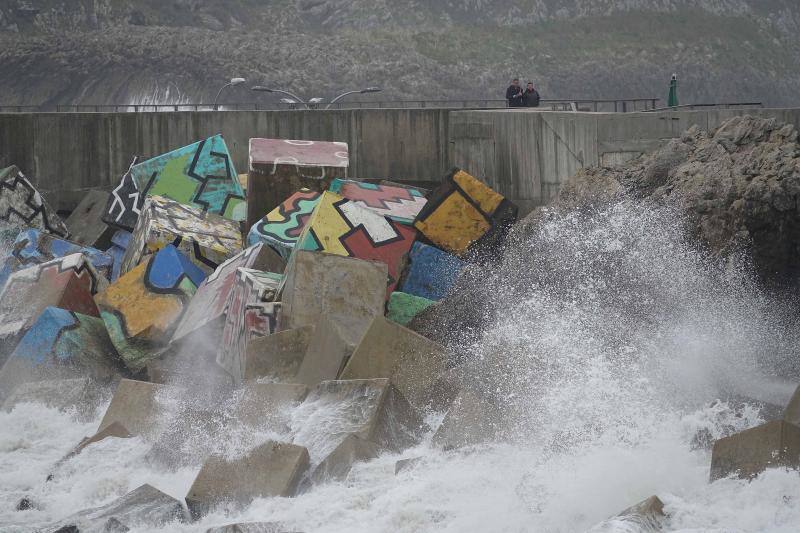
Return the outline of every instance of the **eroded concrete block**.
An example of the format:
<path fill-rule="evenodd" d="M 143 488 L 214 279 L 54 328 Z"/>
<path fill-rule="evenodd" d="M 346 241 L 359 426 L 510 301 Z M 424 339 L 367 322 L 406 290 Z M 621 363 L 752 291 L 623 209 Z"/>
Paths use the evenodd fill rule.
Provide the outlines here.
<path fill-rule="evenodd" d="M 353 351 L 354 347 L 344 341 L 337 325 L 326 318 L 322 316 L 313 333 L 304 356 L 296 374 L 291 381 L 295 383 L 299 383 L 312 387 L 323 381 L 335 380 L 338 376 Z"/>
<path fill-rule="evenodd" d="M 67 227 L 41 194 L 15 165 L 0 170 L 0 220 L 11 226 L 21 228 L 35 228 L 65 239 L 70 237 Z"/>
<path fill-rule="evenodd" d="M 288 382 L 296 376 L 305 355 L 314 330 L 314 326 L 305 326 L 298 328 L 281 331 L 265 337 L 253 339 L 247 346 L 244 380 L 253 380 L 265 377 L 269 377 L 279 382 Z"/>
<path fill-rule="evenodd" d="M 266 139 L 252 138 L 249 145 L 249 155 L 247 228 L 250 228 L 292 194 L 304 188 L 314 191 L 321 192 L 327 189 L 334 178 L 347 178 L 348 158 L 348 148 L 347 143 L 298 140 Z"/>
<path fill-rule="evenodd" d="M 249 504 L 253 499 L 261 497 L 288 497 L 293 496 L 302 477 L 309 467 L 309 453 L 304 447 L 287 443 L 270 441 L 252 450 L 243 457 L 229 462 L 221 457 L 213 456 L 206 461 L 197 476 L 186 497 L 186 502 L 193 518 L 197 520 L 215 506 L 227 502 L 232 502 L 242 506 Z"/>
<path fill-rule="evenodd" d="M 296 250 L 308 250 L 386 263 L 388 270 L 388 280 L 386 298 L 394 291 L 405 266 L 408 253 L 416 237 L 416 230 L 409 226 L 388 218 L 363 207 L 332 192 L 326 191 L 322 195 L 296 244 Z"/>
<path fill-rule="evenodd" d="M 435 247 L 418 242 L 412 245 L 409 255 L 408 265 L 401 286 L 402 292 L 431 300 L 438 301 L 445 297 L 455 282 L 466 264 L 456 257 Z"/>
<path fill-rule="evenodd" d="M 81 201 L 66 220 L 65 223 L 71 235 L 71 240 L 83 246 L 98 248 L 104 250 L 111 246 L 111 238 L 115 230 L 109 227 L 102 219 L 106 211 L 110 193 L 99 189 L 94 189 L 87 192 Z"/>
<path fill-rule="evenodd" d="M 387 183 L 375 184 L 352 180 L 334 179 L 328 190 L 356 203 L 360 206 L 371 210 L 378 214 L 408 225 L 412 223 L 427 201 L 423 192 L 412 187 L 404 187 Z"/>
<path fill-rule="evenodd" d="M 434 301 L 428 299 L 396 291 L 391 294 L 388 304 L 387 313 L 387 318 L 392 321 L 403 326 L 408 324 L 418 315 L 434 303 Z"/>
<path fill-rule="evenodd" d="M 278 328 L 282 330 L 316 325 L 322 315 L 336 324 L 345 342 L 355 346 L 375 316 L 383 315 L 388 268 L 384 263 L 303 250 L 296 250 L 292 257 L 282 284 L 281 296 L 282 308 Z"/>
<path fill-rule="evenodd" d="M 249 247 L 260 242 L 266 244 L 277 252 L 284 260 L 288 260 L 307 221 L 310 217 L 320 198 L 321 192 L 304 188 L 290 196 L 263 218 L 259 220 L 250 228 L 247 240 Z"/>
<path fill-rule="evenodd" d="M 100 433 L 113 424 L 118 423 L 125 427 L 131 434 L 145 437 L 150 439 L 156 437 L 160 432 L 163 425 L 166 421 L 165 416 L 168 411 L 167 407 L 179 390 L 168 386 L 147 382 L 124 379 L 120 381 L 98 429 Z"/>
<path fill-rule="evenodd" d="M 712 455 L 710 481 L 736 474 L 741 478 L 753 478 L 768 468 L 780 467 L 795 468 L 800 467 L 800 428 L 783 420 L 776 420 L 735 434 L 718 440 L 714 444 Z"/>
<path fill-rule="evenodd" d="M 196 265 L 207 274 L 212 274 L 216 268 L 230 258 L 239 253 L 242 247 L 241 233 L 237 222 L 158 196 L 151 196 L 143 206 L 121 264 L 121 273 L 126 273 L 146 260 L 148 256 L 169 244 L 173 244 Z"/>
<path fill-rule="evenodd" d="M 406 399 L 417 408 L 422 408 L 430 401 L 434 386 L 447 368 L 447 356 L 443 347 L 381 316 L 374 318 L 370 326 L 350 358 L 340 376 L 342 380 L 357 379 L 388 378 Z"/>
<path fill-rule="evenodd" d="M 368 461 L 378 456 L 380 449 L 378 445 L 372 442 L 362 439 L 351 433 L 316 467 L 312 475 L 312 481 L 317 484 L 330 480 L 342 481 L 346 478 L 355 463 Z"/>
<path fill-rule="evenodd" d="M 461 169 L 455 168 L 445 177 L 442 185 L 430 194 L 427 203 L 419 213 L 414 225 L 427 239 L 442 249 L 459 256 L 464 256 L 469 249 L 481 242 L 490 248 L 495 246 L 504 239 L 508 230 L 517 218 L 517 207 L 501 195 Z"/>
<path fill-rule="evenodd" d="M 141 370 L 150 359 L 157 357 L 159 352 L 170 340 L 198 287 L 205 280 L 205 274 L 172 245 L 168 245 L 149 257 L 146 261 L 121 277 L 95 298 L 110 337 L 126 366 L 132 370 Z"/>

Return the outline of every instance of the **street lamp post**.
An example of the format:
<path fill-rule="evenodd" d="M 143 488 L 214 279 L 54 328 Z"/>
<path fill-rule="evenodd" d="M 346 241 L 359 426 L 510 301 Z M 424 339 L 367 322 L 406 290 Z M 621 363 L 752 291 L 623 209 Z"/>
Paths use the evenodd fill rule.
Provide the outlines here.
<path fill-rule="evenodd" d="M 224 89 L 230 86 L 234 86 L 242 84 L 246 82 L 245 78 L 241 78 L 237 77 L 238 78 L 231 78 L 229 82 L 221 87 L 218 92 L 215 98 L 213 106 L 214 110 L 218 110 L 217 103 L 220 96 Z"/>
<path fill-rule="evenodd" d="M 368 87 L 364 89 L 358 90 L 348 91 L 337 96 L 327 105 L 325 109 L 327 110 L 331 108 L 331 106 L 339 100 L 349 95 L 354 94 L 359 94 L 374 93 L 381 92 L 381 89 L 377 87 Z"/>
<path fill-rule="evenodd" d="M 272 89 L 265 86 L 254 86 L 250 89 L 257 92 L 277 93 L 282 94 L 288 96 L 296 102 L 301 104 L 308 108 L 308 104 L 304 100 L 292 93 L 288 91 L 276 89 Z M 280 100 L 286 104 L 285 99 Z"/>
<path fill-rule="evenodd" d="M 319 105 L 323 102 L 323 98 L 312 98 L 307 102 L 290 92 L 283 90 L 269 88 L 265 86 L 253 86 L 251 90 L 259 92 L 277 93 L 286 95 L 303 105 L 308 109 L 317 109 Z M 348 91 L 337 96 L 324 108 L 327 110 L 337 101 L 349 95 L 358 93 L 362 94 L 379 92 L 382 90 L 377 87 L 369 87 L 360 90 Z"/>

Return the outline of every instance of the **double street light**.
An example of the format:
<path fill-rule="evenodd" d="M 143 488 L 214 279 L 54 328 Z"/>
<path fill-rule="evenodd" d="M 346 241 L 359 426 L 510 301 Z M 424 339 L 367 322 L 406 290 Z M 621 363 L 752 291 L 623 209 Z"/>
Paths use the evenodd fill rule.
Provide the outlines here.
<path fill-rule="evenodd" d="M 290 97 L 290 99 L 282 98 L 281 102 L 295 105 L 298 103 L 303 105 L 308 109 L 316 109 L 325 99 L 316 97 L 309 99 L 307 103 L 306 101 L 294 94 L 286 90 L 274 89 L 264 86 L 254 86 L 250 89 L 257 92 L 277 93 L 285 95 Z M 337 96 L 326 106 L 326 110 L 330 108 L 337 101 L 351 94 L 361 94 L 381 92 L 381 89 L 377 87 L 369 87 L 359 90 L 348 91 Z"/>

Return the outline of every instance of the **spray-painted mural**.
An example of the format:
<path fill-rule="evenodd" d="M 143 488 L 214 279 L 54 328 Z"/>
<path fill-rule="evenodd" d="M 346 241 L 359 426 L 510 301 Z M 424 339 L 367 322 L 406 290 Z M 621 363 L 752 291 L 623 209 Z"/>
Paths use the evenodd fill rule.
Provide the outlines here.
<path fill-rule="evenodd" d="M 154 196 L 149 198 L 143 207 L 142 212 L 122 261 L 121 272 L 124 274 L 142 262 L 151 254 L 169 244 L 173 244 L 207 274 L 211 273 L 222 263 L 242 249 L 242 238 L 238 223 L 179 203 L 162 197 Z"/>
<path fill-rule="evenodd" d="M 122 261 L 125 253 L 132 237 L 130 232 L 123 230 L 117 230 L 111 238 L 111 247 L 106 251 L 113 257 L 113 266 L 111 280 L 112 282 L 117 280 L 120 276 Z"/>
<path fill-rule="evenodd" d="M 416 232 L 413 228 L 378 214 L 332 192 L 324 192 L 298 241 L 295 249 L 302 250 L 320 251 L 333 254 L 380 261 L 387 264 L 389 273 L 387 299 L 394 289 L 404 268 L 407 255 L 416 237 Z"/>
<path fill-rule="evenodd" d="M 515 222 L 517 215 L 517 207 L 498 193 L 464 171 L 456 168 L 447 175 L 442 185 L 429 196 L 428 201 L 419 214 L 414 225 L 425 237 L 438 247 L 462 257 L 479 239 L 491 243 L 494 239 L 503 237 L 510 226 Z"/>
<path fill-rule="evenodd" d="M 267 244 L 285 259 L 288 260 L 300 235 L 305 224 L 310 217 L 319 200 L 322 193 L 308 189 L 303 189 L 293 194 L 273 210 L 251 227 L 248 236 L 248 245 L 252 246 L 260 242 Z"/>
<path fill-rule="evenodd" d="M 185 256 L 172 245 L 167 245 L 141 264 L 122 276 L 95 298 L 112 341 L 127 367 L 135 371 L 143 368 L 148 360 L 156 356 L 159 349 L 167 344 L 198 287 L 205 280 L 205 274 Z"/>
<path fill-rule="evenodd" d="M 454 256 L 435 247 L 418 242 L 412 246 L 409 256 L 409 264 L 406 270 L 401 286 L 403 292 L 432 300 L 440 300 L 446 296 L 455 282 L 465 265 L 463 261 Z"/>
<path fill-rule="evenodd" d="M 0 170 L 0 220 L 11 226 L 36 228 L 62 238 L 69 238 L 69 232 L 65 224 L 42 196 L 16 166 L 12 166 Z"/>
<path fill-rule="evenodd" d="M 374 184 L 350 180 L 335 179 L 331 184 L 329 190 L 363 207 L 402 223 L 411 225 L 416 217 L 427 201 L 423 193 L 416 189 L 382 184 Z"/>
<path fill-rule="evenodd" d="M 334 178 L 346 178 L 349 162 L 348 147 L 346 143 L 303 140 L 264 139 L 255 138 L 250 140 L 249 150 L 250 164 L 248 179 L 248 199 L 247 226 L 250 228 L 292 194 L 304 188 L 319 192 L 326 190 Z"/>
<path fill-rule="evenodd" d="M 109 196 L 105 212 L 102 216 L 102 220 L 108 225 L 128 232 L 132 232 L 140 213 L 139 190 L 131 173 L 131 170 L 138 161 L 138 157 L 134 157 L 129 168 L 123 176 L 116 188 L 114 188 Z"/>

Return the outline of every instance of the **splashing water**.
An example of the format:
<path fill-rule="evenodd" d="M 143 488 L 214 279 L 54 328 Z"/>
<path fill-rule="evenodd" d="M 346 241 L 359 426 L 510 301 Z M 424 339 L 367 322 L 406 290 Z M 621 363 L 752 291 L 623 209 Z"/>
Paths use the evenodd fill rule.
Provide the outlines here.
<path fill-rule="evenodd" d="M 243 510 L 218 509 L 196 524 L 171 524 L 162 530 L 188 532 L 237 521 L 279 521 L 289 530 L 312 532 L 435 531 L 582 532 L 633 532 L 629 523 L 609 517 L 651 495 L 659 495 L 669 516 L 664 530 L 687 532 L 795 532 L 800 530 L 800 474 L 772 469 L 751 482 L 728 478 L 709 484 L 710 444 L 715 439 L 761 423 L 769 413 L 762 404 L 785 405 L 798 378 L 793 354 L 800 345 L 792 306 L 759 290 L 742 258 L 712 259 L 687 236 L 681 217 L 673 211 L 629 200 L 605 208 L 564 214 L 549 212 L 506 255 L 500 268 L 486 275 L 497 319 L 487 323 L 480 341 L 456 349 L 470 355 L 462 373 L 484 400 L 498 406 L 500 434 L 494 442 L 445 453 L 430 447 L 431 432 L 414 448 L 356 465 L 346 480 L 319 485 L 294 498 L 258 499 Z M 165 470 L 143 460 L 151 447 L 141 439 L 111 440 L 90 447 L 64 465 L 54 485 L 41 483 L 48 470 L 83 436 L 91 434 L 97 425 L 76 423 L 69 415 L 28 403 L 0 416 L 0 526 L 0 530 L 23 531 L 83 508 L 104 504 L 147 482 L 179 499 L 185 495 L 200 464 Z M 321 452 L 330 448 L 304 420 L 335 421 L 336 405 L 305 405 L 291 414 L 291 439 Z M 264 435 L 239 431 L 235 436 L 238 445 L 263 443 Z M 30 495 L 39 508 L 19 513 L 12 508 L 23 495 Z M 394 475 L 397 459 L 422 457 L 414 466 Z M 441 420 L 441 414 L 429 413 L 429 421 Z"/>

